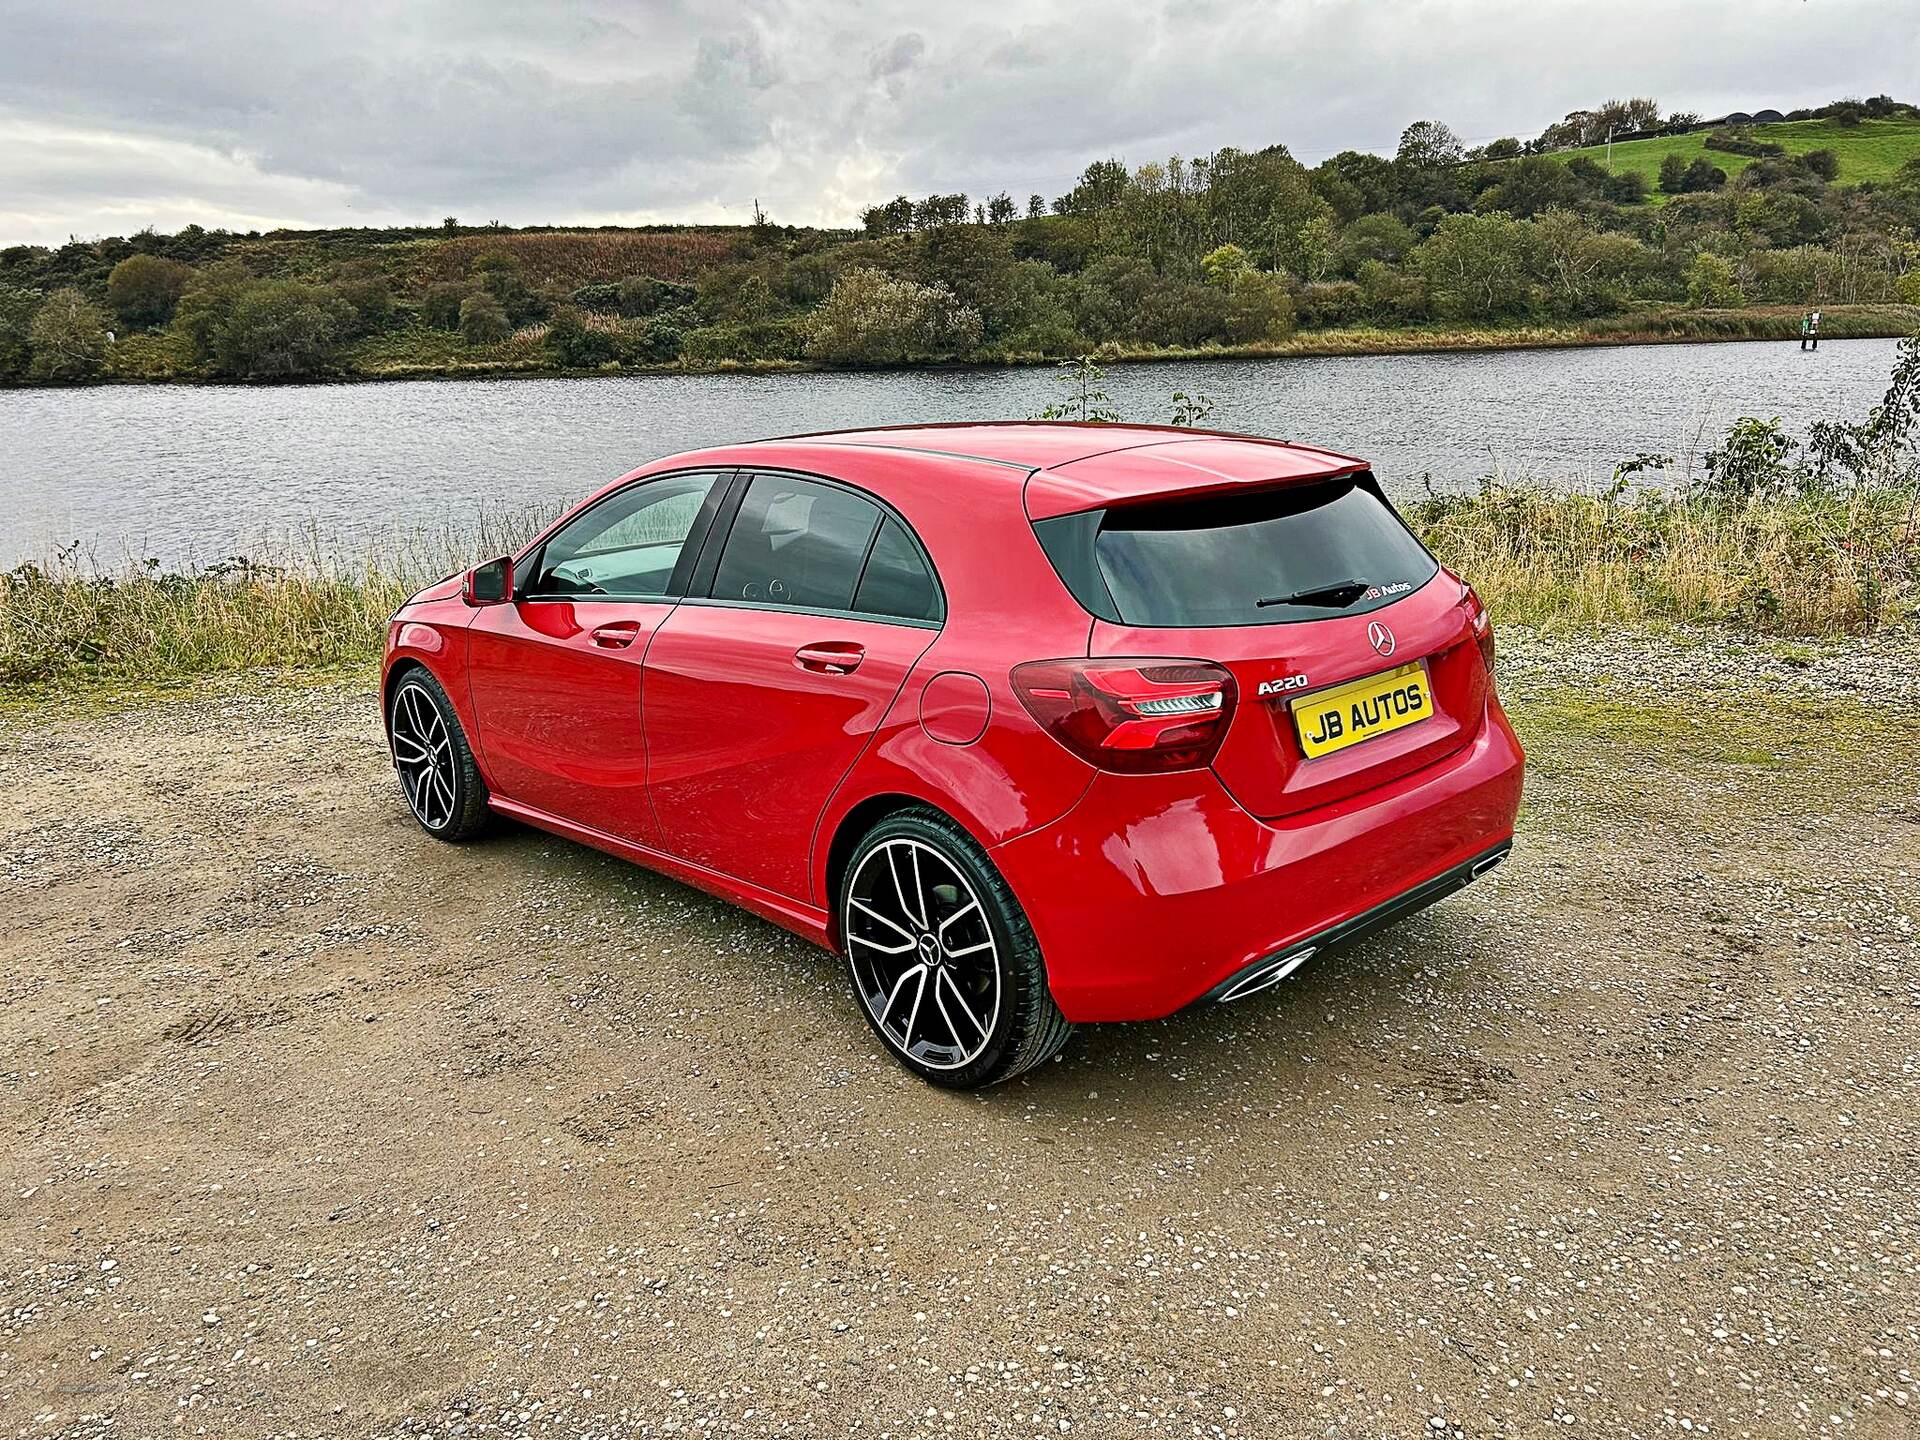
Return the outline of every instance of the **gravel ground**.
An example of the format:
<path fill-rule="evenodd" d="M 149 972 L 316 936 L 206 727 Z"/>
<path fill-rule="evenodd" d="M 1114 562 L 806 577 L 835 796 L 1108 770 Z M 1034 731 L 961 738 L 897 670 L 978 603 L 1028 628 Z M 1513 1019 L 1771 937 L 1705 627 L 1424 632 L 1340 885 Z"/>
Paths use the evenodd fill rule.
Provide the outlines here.
<path fill-rule="evenodd" d="M 524 829 L 455 849 L 426 840 L 403 812 L 364 683 L 205 692 L 130 708 L 0 713 L 0 996 L 0 1435 L 833 1435 L 1907 1435 L 1920 1407 L 1920 719 L 1911 639 L 1841 653 L 1689 635 L 1601 643 L 1505 633 L 1502 676 L 1534 763 L 1516 856 L 1482 884 L 1359 948 L 1321 958 L 1264 999 L 1139 1026 L 1087 1028 L 1040 1074 L 976 1097 L 923 1087 L 880 1056 L 833 960 L 692 891 Z"/>

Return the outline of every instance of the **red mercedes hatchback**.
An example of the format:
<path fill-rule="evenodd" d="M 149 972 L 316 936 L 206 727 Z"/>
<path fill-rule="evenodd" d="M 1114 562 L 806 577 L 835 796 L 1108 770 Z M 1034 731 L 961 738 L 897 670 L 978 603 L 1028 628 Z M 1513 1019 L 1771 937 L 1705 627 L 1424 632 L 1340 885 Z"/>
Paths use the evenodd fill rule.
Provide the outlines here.
<path fill-rule="evenodd" d="M 761 442 L 678 455 L 627 474 L 518 551 L 418 593 L 390 621 L 383 702 L 394 761 L 413 814 L 432 836 L 461 841 L 496 813 L 623 856 L 723 896 L 840 953 L 867 1022 L 904 1066 L 936 1084 L 972 1088 L 1020 1074 L 1055 1054 L 1076 1022 L 1157 1018 L 1200 1000 L 1232 1001 L 1272 986 L 1312 956 L 1453 892 L 1499 862 L 1510 848 L 1524 756 L 1493 692 L 1491 624 L 1472 588 L 1439 565 L 1399 519 L 1362 460 L 1271 440 L 1152 426 L 1009 423 L 874 429 Z"/>

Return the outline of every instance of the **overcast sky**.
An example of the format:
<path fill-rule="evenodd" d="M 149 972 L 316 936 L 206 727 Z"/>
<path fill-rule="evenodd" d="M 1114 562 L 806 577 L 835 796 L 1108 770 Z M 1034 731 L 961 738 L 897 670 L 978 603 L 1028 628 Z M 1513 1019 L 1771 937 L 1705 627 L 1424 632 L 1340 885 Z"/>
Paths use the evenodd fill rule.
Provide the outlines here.
<path fill-rule="evenodd" d="M 1470 141 L 1535 133 L 1568 110 L 1626 93 L 1652 95 L 1670 110 L 1782 109 L 1882 91 L 1920 100 L 1920 17 L 1914 0 L 1622 0 L 1607 5 L 1536 0 L 1182 0 L 1085 4 L 1030 0 L 852 4 L 826 0 L 595 0 L 527 6 L 484 0 L 191 0 L 185 3 L 0 0 L 0 244 L 158 230 L 435 222 L 449 213 L 469 223 L 745 221 L 756 197 L 778 222 L 852 225 L 861 206 L 900 192 L 1060 193 L 1088 160 L 1116 154 L 1131 162 L 1281 141 L 1308 164 L 1345 147 L 1389 151 L 1408 120 L 1442 118 Z"/>

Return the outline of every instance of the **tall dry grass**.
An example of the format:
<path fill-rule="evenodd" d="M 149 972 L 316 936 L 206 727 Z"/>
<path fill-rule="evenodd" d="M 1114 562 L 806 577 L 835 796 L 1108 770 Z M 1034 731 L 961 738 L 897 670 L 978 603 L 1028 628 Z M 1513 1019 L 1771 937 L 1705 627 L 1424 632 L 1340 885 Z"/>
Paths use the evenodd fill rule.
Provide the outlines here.
<path fill-rule="evenodd" d="M 1760 632 L 1835 637 L 1908 621 L 1920 610 L 1920 489 L 1896 488 L 1823 495 L 1771 495 L 1732 505 L 1648 490 L 1630 498 L 1568 493 L 1535 484 L 1488 484 L 1476 495 L 1432 497 L 1406 507 L 1409 520 L 1441 561 L 1470 578 L 1497 616 L 1547 626 L 1635 625 L 1655 621 L 1725 623 Z"/>
<path fill-rule="evenodd" d="M 1655 490 L 1630 498 L 1568 493 L 1539 484 L 1487 483 L 1477 494 L 1433 496 L 1405 507 L 1410 521 L 1441 560 L 1472 579 L 1498 619 L 1561 627 L 1631 626 L 1658 621 L 1720 623 L 1781 635 L 1835 637 L 1906 622 L 1920 612 L 1920 490 L 1890 489 L 1846 495 L 1778 495 L 1735 505 L 1688 500 Z M 387 616 L 418 586 L 506 550 L 537 530 L 546 516 L 523 510 L 489 513 L 473 523 L 391 534 L 349 561 L 335 558 L 313 537 L 250 559 L 174 574 L 141 564 L 104 569 L 72 554 L 0 576 L 0 689 L 17 693 L 54 686 L 156 682 L 265 667 L 358 665 L 379 656 Z"/>
<path fill-rule="evenodd" d="M 157 683 L 193 676 L 263 668 L 342 666 L 365 663 L 380 654 L 387 618 L 408 596 L 429 582 L 516 547 L 551 517 L 528 507 L 484 510 L 469 521 L 391 532 L 344 558 L 311 531 L 293 541 L 264 545 L 258 555 L 180 571 L 167 571 L 150 562 L 102 563 L 72 549 L 0 575 L 0 692 L 99 682 Z"/>

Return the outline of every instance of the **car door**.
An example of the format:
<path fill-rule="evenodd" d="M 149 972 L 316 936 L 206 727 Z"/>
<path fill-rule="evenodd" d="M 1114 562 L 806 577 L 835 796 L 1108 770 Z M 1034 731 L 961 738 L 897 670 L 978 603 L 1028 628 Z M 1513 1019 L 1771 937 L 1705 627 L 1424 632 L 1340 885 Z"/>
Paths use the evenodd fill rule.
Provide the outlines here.
<path fill-rule="evenodd" d="M 885 715 L 916 661 L 936 636 L 943 612 L 937 581 L 923 550 L 901 519 L 864 494 L 832 481 L 781 474 L 755 474 L 738 499 L 722 545 L 711 544 L 689 597 L 659 627 L 647 656 L 645 725 L 652 797 L 661 845 L 670 853 L 789 898 L 809 899 L 811 849 L 817 818 Z"/>
<path fill-rule="evenodd" d="M 522 564 L 513 603 L 481 608 L 468 632 L 470 685 L 480 748 L 492 785 L 504 797 L 628 840 L 651 845 L 656 838 L 646 788 L 645 738 L 641 722 L 643 663 L 649 644 L 683 592 L 701 537 L 726 489 L 716 472 L 693 472 L 640 481 L 605 497 L 567 522 Z"/>

